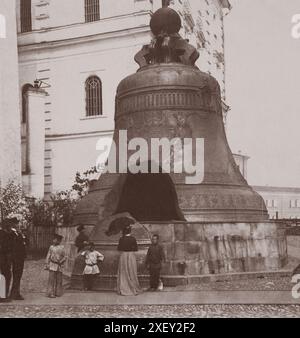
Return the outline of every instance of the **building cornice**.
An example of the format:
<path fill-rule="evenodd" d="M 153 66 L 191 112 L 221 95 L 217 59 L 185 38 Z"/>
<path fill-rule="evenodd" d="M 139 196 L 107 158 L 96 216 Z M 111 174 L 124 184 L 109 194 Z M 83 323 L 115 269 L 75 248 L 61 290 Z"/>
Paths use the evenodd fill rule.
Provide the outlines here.
<path fill-rule="evenodd" d="M 128 37 L 128 35 L 132 35 L 149 33 L 150 29 L 148 25 L 147 26 L 131 28 L 129 29 L 105 33 L 100 33 L 92 35 L 85 36 L 65 39 L 40 42 L 29 44 L 19 44 L 18 47 L 19 52 L 34 51 L 40 51 L 46 49 L 56 48 L 79 44 L 94 42 L 96 41 L 114 39 L 124 37 Z"/>
<path fill-rule="evenodd" d="M 300 187 L 284 187 L 266 186 L 252 186 L 253 189 L 257 191 L 264 192 L 275 192 L 273 193 L 279 192 L 296 193 L 300 193 Z"/>
<path fill-rule="evenodd" d="M 249 156 L 237 153 L 233 153 L 233 156 L 239 157 L 245 159 L 245 160 L 249 160 L 251 158 Z"/>
<path fill-rule="evenodd" d="M 21 34 L 18 35 L 18 45 L 20 50 L 29 46 L 42 46 L 42 48 L 63 45 L 80 43 L 84 41 L 93 41 L 93 39 L 99 40 L 101 38 L 106 39 L 118 37 L 131 33 L 137 33 L 149 30 L 149 18 L 152 12 L 144 11 L 143 12 L 127 15 L 109 18 L 90 23 L 79 23 L 71 25 L 62 26 L 43 29 Z"/>
<path fill-rule="evenodd" d="M 88 138 L 97 136 L 100 137 L 108 136 L 112 136 L 114 132 L 114 130 L 107 130 L 103 131 L 85 132 L 76 133 L 56 134 L 45 135 L 46 141 L 60 141 L 64 140 Z"/>

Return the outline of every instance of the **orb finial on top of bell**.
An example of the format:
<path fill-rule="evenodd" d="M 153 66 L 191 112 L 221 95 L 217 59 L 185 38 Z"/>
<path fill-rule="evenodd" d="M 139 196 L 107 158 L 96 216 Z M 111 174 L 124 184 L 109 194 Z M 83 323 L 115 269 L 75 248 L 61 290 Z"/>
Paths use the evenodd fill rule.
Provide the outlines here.
<path fill-rule="evenodd" d="M 162 63 L 169 63 L 174 62 L 186 65 L 195 66 L 195 62 L 199 58 L 199 54 L 196 48 L 188 43 L 188 40 L 182 38 L 179 33 L 182 25 L 180 16 L 176 11 L 168 7 L 169 2 L 165 2 L 165 5 L 154 13 L 151 19 L 150 24 L 151 31 L 153 35 L 153 39 L 149 45 L 144 45 L 141 51 L 136 54 L 135 60 L 141 68 L 151 64 Z"/>

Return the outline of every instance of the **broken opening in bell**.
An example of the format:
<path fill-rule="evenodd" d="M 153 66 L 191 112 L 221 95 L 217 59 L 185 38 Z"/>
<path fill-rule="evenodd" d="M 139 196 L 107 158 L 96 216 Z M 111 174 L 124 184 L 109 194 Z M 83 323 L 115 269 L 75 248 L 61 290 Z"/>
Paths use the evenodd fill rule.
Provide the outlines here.
<path fill-rule="evenodd" d="M 163 172 L 161 168 L 158 173 L 135 173 L 137 174 L 127 173 L 117 208 L 115 214 L 126 212 L 128 212 L 138 221 L 159 221 L 163 222 L 168 221 L 186 221 L 179 207 L 177 194 L 172 179 L 169 174 Z M 148 165 L 151 166 L 151 162 L 149 161 Z"/>

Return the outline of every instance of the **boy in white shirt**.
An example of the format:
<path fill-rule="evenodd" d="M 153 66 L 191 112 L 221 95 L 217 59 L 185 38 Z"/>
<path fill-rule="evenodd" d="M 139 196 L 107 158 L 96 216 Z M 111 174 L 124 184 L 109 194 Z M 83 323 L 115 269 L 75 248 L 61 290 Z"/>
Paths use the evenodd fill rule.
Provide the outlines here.
<path fill-rule="evenodd" d="M 53 243 L 50 247 L 47 256 L 46 261 L 46 265 L 45 269 L 49 271 L 49 275 L 47 292 L 47 296 L 51 298 L 60 297 L 63 295 L 63 267 L 65 262 L 67 258 L 65 249 L 63 245 L 61 245 L 63 238 L 61 235 L 55 234 L 54 236 Z"/>
<path fill-rule="evenodd" d="M 84 290 L 87 291 L 91 291 L 93 288 L 95 278 L 100 272 L 98 264 L 99 262 L 104 260 L 104 256 L 99 252 L 95 250 L 95 247 L 94 243 L 90 242 L 87 250 L 83 252 L 82 253 L 81 255 L 85 257 L 85 268 L 83 272 L 83 278 Z"/>

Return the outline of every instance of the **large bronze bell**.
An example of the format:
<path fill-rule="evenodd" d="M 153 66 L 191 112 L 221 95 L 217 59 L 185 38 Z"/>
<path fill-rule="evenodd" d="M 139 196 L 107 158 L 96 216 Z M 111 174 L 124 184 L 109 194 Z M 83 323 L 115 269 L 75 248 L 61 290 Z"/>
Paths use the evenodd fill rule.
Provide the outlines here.
<path fill-rule="evenodd" d="M 221 272 L 258 270 L 266 268 L 267 263 L 258 267 L 259 248 L 249 246 L 248 240 L 258 228 L 276 232 L 274 225 L 264 228 L 262 224 L 269 218 L 264 201 L 247 183 L 236 165 L 227 141 L 222 116 L 222 105 L 219 85 L 215 78 L 199 70 L 195 64 L 199 56 L 198 51 L 179 35 L 181 20 L 178 14 L 172 9 L 166 7 L 160 9 L 153 15 L 150 25 L 154 36 L 151 44 L 145 46 L 134 58 L 140 67 L 136 74 L 131 75 L 122 80 L 117 89 L 114 140 L 118 149 L 125 144 L 119 144 L 120 130 L 127 131 L 128 142 L 137 137 L 143 138 L 150 144 L 153 138 L 181 139 L 204 139 L 204 179 L 198 184 L 188 184 L 185 178 L 190 175 L 185 172 L 180 173 L 159 171 L 155 173 L 105 173 L 91 187 L 89 193 L 80 203 L 76 212 L 75 222 L 93 226 L 92 238 L 97 244 L 100 251 L 105 251 L 106 261 L 104 272 L 107 278 L 116 274 L 118 255 L 116 251 L 118 236 L 107 236 L 108 220 L 118 214 L 128 213 L 143 226 L 133 230 L 141 249 L 138 256 L 140 268 L 151 233 L 160 233 L 167 253 L 167 265 L 164 271 L 166 275 L 196 275 Z M 151 167 L 153 159 L 149 156 L 146 166 Z M 279 259 L 271 263 L 276 267 L 281 264 Z M 192 162 L 197 155 L 194 150 L 191 157 Z M 247 254 L 240 248 L 247 247 Z M 163 167 L 160 161 L 158 168 Z M 133 153 L 129 150 L 128 157 Z M 117 149 L 117 159 L 120 154 Z"/>
<path fill-rule="evenodd" d="M 153 15 L 150 25 L 154 35 L 152 43 L 144 47 L 135 57 L 140 66 L 138 72 L 122 80 L 118 87 L 116 98 L 115 128 L 114 141 L 119 145 L 119 130 L 126 130 L 128 141 L 137 137 L 144 138 L 150 144 L 152 138 L 166 138 L 170 140 L 176 138 L 204 138 L 204 180 L 199 184 L 185 184 L 187 173 L 172 174 L 104 174 L 91 189 L 89 195 L 79 206 L 76 214 L 88 214 L 91 223 L 96 224 L 99 217 L 106 217 L 119 212 L 129 212 L 139 221 L 170 221 L 175 220 L 202 221 L 232 221 L 236 222 L 266 220 L 268 216 L 263 199 L 250 187 L 242 176 L 234 160 L 227 141 L 223 123 L 221 97 L 218 82 L 211 76 L 202 72 L 194 65 L 199 56 L 198 51 L 178 34 L 181 24 L 179 15 L 171 8 L 161 8 Z"/>

